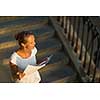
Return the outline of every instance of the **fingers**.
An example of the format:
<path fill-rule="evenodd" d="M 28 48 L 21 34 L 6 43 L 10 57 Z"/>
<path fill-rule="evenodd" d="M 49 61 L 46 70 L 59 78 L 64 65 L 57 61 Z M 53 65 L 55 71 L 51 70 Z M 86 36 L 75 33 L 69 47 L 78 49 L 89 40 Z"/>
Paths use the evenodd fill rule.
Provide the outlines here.
<path fill-rule="evenodd" d="M 22 77 L 23 78 L 25 75 L 25 73 L 21 72 L 17 72 L 17 75 L 20 77 L 18 77 L 20 81 Z"/>

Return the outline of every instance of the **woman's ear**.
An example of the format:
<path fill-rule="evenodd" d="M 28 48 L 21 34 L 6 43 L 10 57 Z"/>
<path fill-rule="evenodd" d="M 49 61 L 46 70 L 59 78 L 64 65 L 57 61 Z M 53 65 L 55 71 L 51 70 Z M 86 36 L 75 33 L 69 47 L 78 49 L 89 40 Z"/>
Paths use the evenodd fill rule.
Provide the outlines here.
<path fill-rule="evenodd" d="M 25 47 L 25 44 L 23 43 L 20 44 L 22 45 L 20 46 Z"/>

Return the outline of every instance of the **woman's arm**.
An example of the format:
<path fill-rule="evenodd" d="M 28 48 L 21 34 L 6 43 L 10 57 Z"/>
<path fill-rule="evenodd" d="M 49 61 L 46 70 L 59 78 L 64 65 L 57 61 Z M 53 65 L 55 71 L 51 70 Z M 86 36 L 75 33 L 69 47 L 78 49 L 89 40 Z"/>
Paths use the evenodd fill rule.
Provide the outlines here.
<path fill-rule="evenodd" d="M 19 80 L 26 74 L 24 73 L 23 72 L 23 71 L 18 69 L 18 68 L 19 67 L 14 64 L 10 62 L 10 67 L 12 75 L 14 79 L 14 80 L 19 79 Z"/>

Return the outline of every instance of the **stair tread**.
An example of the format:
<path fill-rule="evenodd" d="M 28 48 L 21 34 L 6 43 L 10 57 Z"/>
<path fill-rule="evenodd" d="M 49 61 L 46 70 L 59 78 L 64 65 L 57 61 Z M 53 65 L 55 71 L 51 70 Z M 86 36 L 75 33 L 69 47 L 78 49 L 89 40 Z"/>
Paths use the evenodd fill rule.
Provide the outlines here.
<path fill-rule="evenodd" d="M 52 83 L 76 83 L 76 75 L 75 75 L 68 77 L 69 76 L 65 76 L 64 78 L 61 78 L 57 80 L 52 81 Z"/>
<path fill-rule="evenodd" d="M 67 66 L 62 65 L 62 66 L 55 70 L 51 70 L 53 69 L 43 72 L 40 71 L 40 72 L 42 79 L 43 82 L 50 82 L 56 80 L 60 78 L 69 77 L 75 75 L 75 73 L 72 68 L 71 68 L 66 65 Z"/>
<path fill-rule="evenodd" d="M 51 38 L 53 39 L 49 39 L 45 41 L 40 42 L 36 45 L 38 50 L 44 49 L 47 48 L 56 47 L 61 46 L 61 42 L 57 39 L 55 38 Z"/>
<path fill-rule="evenodd" d="M 39 70 L 40 72 L 44 72 L 52 69 L 52 70 L 56 70 L 57 69 L 63 65 L 68 65 L 69 61 L 69 59 L 66 54 L 65 54 L 61 52 L 56 52 L 53 56 L 48 64 L 44 67 Z"/>
<path fill-rule="evenodd" d="M 37 37 L 45 33 L 54 33 L 54 29 L 51 27 L 46 25 L 42 27 L 39 29 L 33 30 L 29 30 L 34 32 L 34 33 Z"/>
<path fill-rule="evenodd" d="M 64 52 L 60 51 L 61 52 L 57 52 L 54 54 L 50 54 L 53 55 L 49 63 L 48 64 L 58 63 L 60 61 L 64 61 L 62 62 L 68 64 L 69 60 L 68 57 Z M 42 59 L 46 57 L 51 55 L 46 54 L 48 55 L 42 56 L 43 57 L 39 59 Z"/>
<path fill-rule="evenodd" d="M 34 30 L 29 30 L 35 33 L 34 34 L 36 36 L 36 40 L 38 37 L 41 37 L 45 35 L 49 35 L 49 34 L 53 36 L 54 35 L 54 31 L 53 28 L 51 28 L 50 26 L 46 26 L 46 25 L 38 29 L 34 29 Z M 10 35 L 9 34 L 2 35 L 0 36 L 0 43 L 4 43 L 4 42 L 13 41 L 16 39 L 14 38 L 14 34 Z M 48 33 L 48 34 L 47 33 Z"/>
<path fill-rule="evenodd" d="M 57 39 L 51 38 L 53 39 L 49 39 L 45 41 L 39 42 L 36 46 L 38 50 L 37 57 L 42 57 L 44 55 L 49 54 L 47 55 L 53 54 L 58 51 L 61 50 L 62 46 L 61 42 Z"/>
<path fill-rule="evenodd" d="M 12 24 L 8 26 L 5 26 L 0 28 L 0 35 L 4 35 L 4 34 L 12 34 L 16 32 L 19 32 L 24 30 L 29 30 L 29 29 L 36 29 L 37 27 L 39 28 L 40 27 L 47 24 L 48 20 L 47 18 L 44 18 L 44 19 L 43 18 L 38 18 L 38 20 L 31 20 L 31 19 L 29 21 L 22 23 L 20 22 L 20 24 L 15 24 L 15 25 Z M 12 33 L 12 32 L 14 32 Z M 34 19 L 34 18 L 33 18 Z M 5 25 L 6 25 L 6 24 Z"/>
<path fill-rule="evenodd" d="M 7 68 L 8 67 L 0 64 L 0 82 L 11 82 L 11 77 L 10 70 Z"/>
<path fill-rule="evenodd" d="M 7 83 L 12 82 L 11 79 L 11 78 L 8 71 L 6 71 L 6 74 L 3 70 L 1 71 L 0 72 L 0 84 L 2 82 L 3 83 Z"/>
<path fill-rule="evenodd" d="M 2 23 L 15 20 L 18 19 L 22 19 L 26 17 L 27 16 L 19 16 L 21 17 L 17 16 L 0 16 L 0 23 Z"/>
<path fill-rule="evenodd" d="M 32 16 L 30 17 L 26 17 L 22 19 L 18 19 L 11 21 L 4 22 L 0 23 L 0 28 L 12 26 L 18 24 L 20 24 L 32 22 L 37 22 L 39 19 L 39 21 L 42 20 L 47 19 L 47 17 L 41 17 L 33 16 L 35 17 Z"/>

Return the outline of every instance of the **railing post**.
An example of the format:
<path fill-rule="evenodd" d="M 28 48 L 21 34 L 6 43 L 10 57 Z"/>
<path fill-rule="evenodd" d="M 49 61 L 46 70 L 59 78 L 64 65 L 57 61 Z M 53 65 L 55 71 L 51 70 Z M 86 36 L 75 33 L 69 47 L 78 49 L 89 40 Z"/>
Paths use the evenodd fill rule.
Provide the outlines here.
<path fill-rule="evenodd" d="M 78 17 L 78 19 L 77 24 L 78 22 L 77 26 L 77 30 L 75 31 L 77 31 L 76 44 L 75 48 L 75 52 L 77 52 L 78 48 L 78 42 L 79 36 L 80 24 L 80 17 Z"/>
<path fill-rule="evenodd" d="M 73 26 L 73 31 L 72 40 L 72 44 L 71 42 L 72 46 L 74 46 L 75 40 L 75 34 L 76 22 L 76 17 L 74 17 Z"/>
<path fill-rule="evenodd" d="M 83 55 L 83 47 L 84 35 L 85 26 L 86 18 L 84 17 L 82 17 L 83 27 L 82 28 L 82 32 L 81 41 L 82 39 L 81 43 L 81 47 L 79 59 L 82 60 L 82 55 L 83 57 L 82 53 Z"/>
<path fill-rule="evenodd" d="M 89 19 L 86 21 L 88 21 L 87 26 L 88 24 L 87 29 L 88 27 L 87 31 L 86 44 L 86 48 L 84 61 L 83 66 L 85 69 L 86 65 L 87 56 L 88 48 L 88 43 L 89 37 L 91 26 Z"/>
<path fill-rule="evenodd" d="M 92 35 L 92 40 L 91 45 L 92 43 L 90 54 L 90 58 L 89 65 L 87 71 L 87 75 L 90 75 L 90 70 L 92 58 L 93 52 L 94 40 L 93 39 L 94 37 Z"/>
<path fill-rule="evenodd" d="M 65 35 L 67 32 L 67 18 L 66 15 L 64 21 L 65 19 L 64 23 L 65 21 L 64 29 Z"/>

